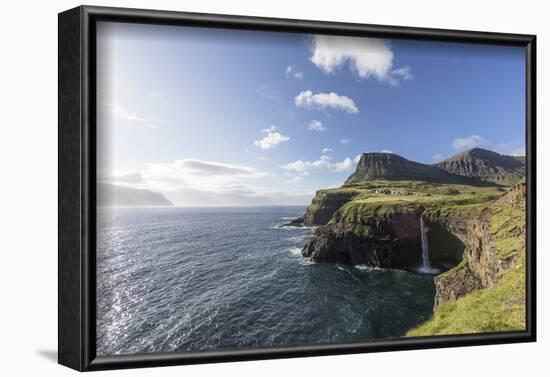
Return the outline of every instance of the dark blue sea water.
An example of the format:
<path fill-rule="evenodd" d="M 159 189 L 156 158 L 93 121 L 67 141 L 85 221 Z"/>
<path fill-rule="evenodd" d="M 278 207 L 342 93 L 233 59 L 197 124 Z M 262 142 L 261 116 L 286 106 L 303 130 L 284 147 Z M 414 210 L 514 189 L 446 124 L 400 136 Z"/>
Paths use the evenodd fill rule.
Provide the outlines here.
<path fill-rule="evenodd" d="M 269 208 L 164 209 L 100 209 L 98 216 L 97 261 L 97 347 L 99 355 L 126 354 L 146 352 L 190 351 L 362 341 L 371 339 L 402 336 L 408 329 L 430 317 L 433 308 L 434 285 L 431 277 L 402 271 L 371 269 L 364 266 L 312 263 L 301 257 L 300 250 L 312 235 L 314 229 L 277 227 L 283 223 L 304 213 L 304 207 L 273 207 Z"/>

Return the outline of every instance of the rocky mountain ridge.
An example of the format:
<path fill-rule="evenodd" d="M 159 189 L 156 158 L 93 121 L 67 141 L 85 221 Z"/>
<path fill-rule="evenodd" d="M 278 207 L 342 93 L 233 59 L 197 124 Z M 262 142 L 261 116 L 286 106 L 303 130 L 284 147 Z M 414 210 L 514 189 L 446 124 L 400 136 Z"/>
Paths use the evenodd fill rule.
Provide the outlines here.
<path fill-rule="evenodd" d="M 363 153 L 361 156 L 354 173 L 345 181 L 344 186 L 360 185 L 375 180 L 386 180 L 390 181 L 409 180 L 434 182 L 445 183 L 470 183 L 470 180 L 466 177 L 455 174 L 440 168 L 437 166 L 428 165 L 408 160 L 396 154 L 390 153 Z"/>
<path fill-rule="evenodd" d="M 478 148 L 472 148 L 434 165 L 453 174 L 470 178 L 479 181 L 490 182 L 505 185 L 511 185 L 519 183 L 525 177 L 525 157 L 502 155 L 489 150 Z"/>

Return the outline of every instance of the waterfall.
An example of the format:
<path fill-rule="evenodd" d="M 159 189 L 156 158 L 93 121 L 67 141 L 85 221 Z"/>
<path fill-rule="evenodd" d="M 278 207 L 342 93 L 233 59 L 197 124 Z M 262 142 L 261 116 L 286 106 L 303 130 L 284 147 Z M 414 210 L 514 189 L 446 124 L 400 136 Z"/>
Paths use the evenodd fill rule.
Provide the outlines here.
<path fill-rule="evenodd" d="M 418 272 L 433 274 L 437 274 L 438 270 L 432 267 L 430 263 L 429 254 L 429 250 L 427 234 L 427 228 L 424 223 L 424 213 L 422 213 L 420 217 L 421 242 L 422 250 L 422 264 Z"/>

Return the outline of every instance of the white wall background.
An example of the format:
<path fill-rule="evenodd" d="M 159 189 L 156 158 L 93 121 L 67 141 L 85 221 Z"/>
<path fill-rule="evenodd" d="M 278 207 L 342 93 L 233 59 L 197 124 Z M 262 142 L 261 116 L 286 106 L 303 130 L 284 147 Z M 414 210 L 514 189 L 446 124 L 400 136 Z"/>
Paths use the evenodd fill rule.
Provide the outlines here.
<path fill-rule="evenodd" d="M 75 373 L 56 364 L 57 320 L 57 13 L 78 5 L 76 1 L 12 1 L 2 3 L 0 85 L 2 96 L 0 112 L 0 230 L 0 303 L 0 375 L 61 376 Z M 165 0 L 147 0 L 100 2 L 89 0 L 88 4 L 304 19 L 538 34 L 538 138 L 539 142 L 538 265 L 539 341 L 535 344 L 506 345 L 405 352 L 251 362 L 107 372 L 101 372 L 97 375 L 151 376 L 188 375 L 261 376 L 304 375 L 329 376 L 350 374 L 426 376 L 437 375 L 453 376 L 476 375 L 518 376 L 527 374 L 544 375 L 550 368 L 550 342 L 547 289 L 550 277 L 542 271 L 550 262 L 545 252 L 550 245 L 546 229 L 550 204 L 544 189 L 550 186 L 549 175 L 541 168 L 550 161 L 550 149 L 543 145 L 550 141 L 545 112 L 549 99 L 546 91 L 549 75 L 550 23 L 544 1 L 518 0 L 481 1 L 477 0 L 444 1 L 432 0 L 355 1 L 351 0 L 328 1 L 188 0 L 184 2 Z"/>

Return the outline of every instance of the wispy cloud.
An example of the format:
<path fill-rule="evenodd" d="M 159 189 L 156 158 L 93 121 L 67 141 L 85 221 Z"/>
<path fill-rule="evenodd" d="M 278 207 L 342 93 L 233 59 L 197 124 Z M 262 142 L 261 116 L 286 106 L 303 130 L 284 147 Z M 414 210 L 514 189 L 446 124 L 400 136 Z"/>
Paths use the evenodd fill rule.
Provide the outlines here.
<path fill-rule="evenodd" d="M 250 167 L 216 162 L 212 162 L 195 159 L 176 160 L 174 165 L 192 174 L 205 175 L 231 176 L 234 175 L 251 175 L 256 173 L 255 169 Z"/>
<path fill-rule="evenodd" d="M 328 74 L 334 73 L 339 68 L 347 63 L 352 71 L 354 71 L 360 79 L 367 79 L 372 76 L 380 81 L 387 82 L 394 86 L 399 84 L 399 80 L 408 80 L 412 79 L 411 68 L 407 66 L 401 68 L 393 69 L 393 62 L 394 56 L 390 42 L 385 40 L 373 38 L 318 35 L 311 37 L 313 54 L 310 59 L 320 70 Z"/>
<path fill-rule="evenodd" d="M 348 113 L 358 113 L 359 111 L 353 100 L 347 96 L 339 95 L 333 92 L 329 93 L 320 93 L 314 94 L 310 89 L 299 93 L 295 98 L 295 106 L 310 109 L 314 108 L 319 109 L 327 109 L 344 111 Z"/>
<path fill-rule="evenodd" d="M 98 176 L 98 180 L 104 182 L 108 182 L 126 184 L 138 184 L 144 181 L 142 174 L 138 172 L 134 171 L 128 172 L 101 172 Z"/>
<path fill-rule="evenodd" d="M 308 130 L 322 132 L 327 130 L 327 129 L 323 124 L 323 123 L 317 120 L 312 120 L 314 121 L 311 121 L 307 128 Z"/>
<path fill-rule="evenodd" d="M 154 115 L 149 115 L 147 116 L 133 112 L 129 110 L 125 107 L 119 104 L 105 104 L 104 107 L 110 112 L 121 119 L 128 121 L 132 123 L 138 124 L 153 128 L 157 128 L 162 121 L 158 116 Z"/>
<path fill-rule="evenodd" d="M 332 172 L 343 172 L 348 171 L 354 166 L 354 162 L 350 158 L 346 158 L 339 162 L 331 162 L 332 158 L 326 155 L 322 155 L 319 160 L 313 161 L 308 161 L 298 160 L 287 164 L 283 166 L 284 169 L 297 171 L 304 172 L 315 169 L 316 170 L 324 170 Z"/>
<path fill-rule="evenodd" d="M 405 67 L 398 68 L 391 71 L 390 74 L 393 78 L 399 78 L 405 81 L 412 80 L 414 76 L 413 76 L 411 67 L 407 66 L 403 66 Z"/>
<path fill-rule="evenodd" d="M 487 144 L 487 141 L 482 137 L 478 135 L 472 135 L 462 138 L 456 138 L 452 143 L 452 147 L 457 150 L 462 149 L 468 149 Z"/>
<path fill-rule="evenodd" d="M 288 180 L 287 181 L 287 182 L 292 183 L 299 182 L 303 181 L 305 177 L 309 176 L 311 174 L 307 171 L 303 171 L 296 175 L 288 174 L 288 176 L 292 177 Z"/>
<path fill-rule="evenodd" d="M 342 145 L 350 144 L 352 141 L 352 139 L 346 138 L 343 139 L 341 139 L 340 142 Z"/>
<path fill-rule="evenodd" d="M 165 163 L 148 163 L 139 172 L 142 178 L 141 184 L 136 185 L 161 191 L 176 191 L 181 188 L 188 188 L 196 190 L 219 192 L 229 190 L 235 185 L 242 184 L 244 180 L 261 178 L 269 176 L 269 173 L 257 170 L 256 168 L 244 165 L 189 158 Z"/>
<path fill-rule="evenodd" d="M 322 149 L 322 153 L 324 154 L 328 153 L 333 152 L 333 149 L 329 148 L 330 147 L 326 147 Z"/>
<path fill-rule="evenodd" d="M 295 66 L 293 65 L 288 65 L 286 71 L 286 75 L 290 77 L 293 77 L 298 80 L 302 80 L 303 78 L 303 72 L 297 70 Z"/>
<path fill-rule="evenodd" d="M 442 161 L 444 159 L 444 155 L 440 154 L 436 154 L 432 156 L 432 159 L 437 162 Z"/>
<path fill-rule="evenodd" d="M 191 158 L 177 160 L 170 162 L 148 163 L 134 172 L 102 174 L 102 176 L 114 178 L 109 181 L 128 187 L 146 189 L 162 193 L 170 200 L 178 205 L 191 206 L 266 205 L 282 203 L 305 204 L 311 200 L 313 192 L 299 192 L 293 188 L 286 191 L 279 191 L 271 189 L 266 189 L 264 180 L 277 177 L 271 173 L 259 170 L 251 166 L 215 161 L 210 161 Z M 297 183 L 309 174 L 307 173 L 299 172 L 292 175 L 292 180 Z"/>
<path fill-rule="evenodd" d="M 391 153 L 389 154 L 393 153 L 391 150 L 387 149 L 383 149 L 382 151 L 381 149 L 381 153 Z"/>
<path fill-rule="evenodd" d="M 280 144 L 288 141 L 291 138 L 275 131 L 277 126 L 272 126 L 268 128 L 260 130 L 267 135 L 261 139 L 254 141 L 254 145 L 258 147 L 263 150 L 273 149 Z"/>

